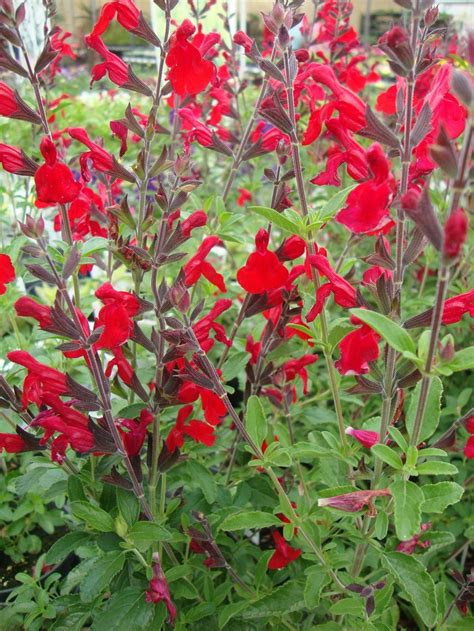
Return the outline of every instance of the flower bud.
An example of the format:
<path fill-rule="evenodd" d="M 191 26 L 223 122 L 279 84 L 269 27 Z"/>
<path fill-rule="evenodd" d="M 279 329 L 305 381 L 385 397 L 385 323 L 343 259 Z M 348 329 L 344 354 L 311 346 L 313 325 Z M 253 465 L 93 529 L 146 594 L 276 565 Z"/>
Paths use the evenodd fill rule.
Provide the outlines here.
<path fill-rule="evenodd" d="M 361 443 L 364 447 L 369 448 L 376 444 L 380 442 L 380 435 L 378 432 L 365 430 L 357 430 L 349 426 L 345 430 L 346 434 L 351 436 Z"/>
<path fill-rule="evenodd" d="M 281 245 L 275 252 L 281 262 L 288 261 L 298 258 L 304 254 L 306 248 L 305 241 L 299 237 L 294 235 L 285 240 Z"/>
<path fill-rule="evenodd" d="M 474 434 L 474 415 L 473 415 L 469 417 L 464 421 L 464 426 L 466 430 L 470 435 Z"/>
<path fill-rule="evenodd" d="M 445 260 L 449 260 L 456 259 L 459 255 L 467 236 L 468 224 L 468 220 L 466 215 L 462 209 L 457 209 L 451 214 L 446 222 L 444 229 L 444 235 L 443 256 Z"/>
<path fill-rule="evenodd" d="M 343 494 L 326 498 L 322 498 L 318 499 L 318 506 L 335 508 L 342 511 L 349 512 L 357 512 L 368 506 L 370 515 L 374 514 L 375 510 L 372 505 L 373 500 L 379 496 L 390 496 L 391 494 L 390 489 L 379 489 L 381 490 L 367 491 L 357 491 L 350 493 Z"/>
<path fill-rule="evenodd" d="M 445 362 L 449 362 L 453 359 L 455 352 L 455 347 L 453 335 L 449 334 L 444 338 L 440 344 L 440 349 L 439 351 L 441 359 Z"/>
<path fill-rule="evenodd" d="M 426 10 L 424 17 L 424 20 L 425 26 L 429 27 L 433 25 L 436 21 L 438 19 L 439 11 L 438 7 L 431 7 Z"/>
<path fill-rule="evenodd" d="M 414 60 L 414 56 L 410 41 L 409 35 L 407 30 L 399 26 L 394 26 L 391 30 L 384 34 L 379 40 L 379 45 L 390 57 L 394 61 L 406 70 L 410 70 L 413 68 Z"/>
<path fill-rule="evenodd" d="M 233 37 L 233 42 L 238 45 L 243 47 L 246 55 L 249 55 L 252 49 L 254 42 L 247 34 L 242 31 L 238 31 Z"/>

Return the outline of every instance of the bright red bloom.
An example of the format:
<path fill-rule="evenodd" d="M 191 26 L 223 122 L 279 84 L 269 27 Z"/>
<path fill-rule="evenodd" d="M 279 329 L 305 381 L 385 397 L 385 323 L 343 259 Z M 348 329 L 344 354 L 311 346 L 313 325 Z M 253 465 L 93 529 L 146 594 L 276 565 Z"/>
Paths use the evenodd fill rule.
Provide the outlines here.
<path fill-rule="evenodd" d="M 84 240 L 89 236 L 96 236 L 107 237 L 107 229 L 104 224 L 106 224 L 107 217 L 104 211 L 104 204 L 101 197 L 88 187 L 84 187 L 76 199 L 71 204 L 68 209 L 68 215 L 74 240 Z M 54 228 L 58 231 L 61 229 L 61 216 L 58 213 Z"/>
<path fill-rule="evenodd" d="M 167 581 L 160 564 L 160 558 L 158 553 L 153 553 L 153 578 L 150 580 L 148 589 L 146 592 L 146 602 L 153 603 L 165 602 L 169 614 L 168 621 L 173 626 L 177 613 L 176 608 L 172 602 Z"/>
<path fill-rule="evenodd" d="M 74 180 L 72 172 L 66 164 L 58 161 L 56 148 L 54 144 L 48 137 L 44 137 L 40 145 L 41 152 L 45 160 L 45 164 L 39 167 L 34 176 L 38 202 L 45 204 L 64 204 L 69 203 L 76 199 L 79 194 L 82 186 Z"/>
<path fill-rule="evenodd" d="M 15 174 L 20 175 L 30 176 L 34 174 L 38 166 L 34 161 L 27 157 L 25 153 L 20 149 L 6 144 L 0 143 L 0 163 L 5 171 Z"/>
<path fill-rule="evenodd" d="M 221 299 L 216 301 L 216 302 L 209 313 L 194 324 L 192 328 L 201 347 L 207 352 L 211 349 L 215 341 L 210 336 L 211 331 L 214 331 L 215 339 L 227 346 L 231 346 L 232 342 L 227 337 L 223 326 L 215 321 L 217 317 L 232 306 L 232 301 L 229 299 Z"/>
<path fill-rule="evenodd" d="M 15 302 L 14 306 L 17 316 L 22 317 L 30 317 L 36 320 L 42 329 L 46 329 L 52 325 L 51 311 L 50 307 L 45 306 L 38 303 L 31 298 L 24 295 Z"/>
<path fill-rule="evenodd" d="M 119 24 L 129 31 L 136 29 L 139 23 L 140 12 L 138 8 L 132 0 L 115 0 L 110 2 L 106 2 L 102 8 L 98 19 L 89 37 L 100 37 L 106 30 L 116 15 Z"/>
<path fill-rule="evenodd" d="M 81 175 L 86 182 L 90 181 L 91 177 L 87 163 L 89 159 L 92 163 L 94 168 L 100 172 L 111 173 L 114 171 L 114 160 L 111 154 L 110 154 L 98 144 L 92 141 L 85 130 L 81 128 L 68 128 L 69 135 L 74 139 L 87 146 L 91 150 L 80 155 Z"/>
<path fill-rule="evenodd" d="M 459 255 L 466 238 L 468 229 L 468 220 L 464 211 L 458 208 L 448 217 L 444 229 L 443 253 L 445 258 L 450 259 L 457 258 Z"/>
<path fill-rule="evenodd" d="M 356 307 L 356 292 L 351 284 L 333 270 L 328 260 L 324 254 L 318 253 L 319 254 L 309 256 L 308 259 L 309 264 L 315 267 L 321 275 L 326 276 L 328 282 L 322 285 L 317 292 L 316 301 L 314 305 L 307 314 L 306 319 L 309 322 L 313 321 L 319 314 L 323 308 L 326 301 L 331 292 L 334 296 L 335 303 L 344 308 Z"/>
<path fill-rule="evenodd" d="M 67 388 L 66 375 L 46 365 L 39 362 L 26 351 L 12 351 L 7 354 L 7 358 L 13 362 L 27 368 L 28 373 L 24 381 L 23 387 L 22 404 L 25 409 L 30 402 L 40 405 L 44 402 L 45 396 L 50 395 L 59 396 L 67 393 Z"/>
<path fill-rule="evenodd" d="M 77 56 L 70 45 L 65 40 L 71 37 L 72 33 L 63 31 L 59 26 L 55 26 L 51 34 L 50 41 L 52 49 L 56 52 L 56 56 L 46 70 L 51 77 L 55 77 L 56 73 L 61 71 L 59 64 L 62 59 L 67 56 L 74 60 L 78 57 Z"/>
<path fill-rule="evenodd" d="M 393 271 L 388 269 L 383 268 L 379 266 L 372 266 L 363 273 L 362 280 L 362 285 L 366 286 L 375 285 L 378 279 L 383 276 L 384 276 L 387 281 L 393 277 Z"/>
<path fill-rule="evenodd" d="M 0 295 L 6 294 L 7 289 L 5 285 L 14 281 L 16 277 L 15 269 L 9 256 L 5 254 L 0 254 Z"/>
<path fill-rule="evenodd" d="M 139 419 L 120 419 L 119 422 L 123 444 L 126 452 L 130 457 L 138 456 L 144 443 L 147 433 L 148 426 L 153 422 L 153 416 L 148 410 L 144 409 L 140 413 Z M 124 431 L 125 429 L 129 431 Z"/>
<path fill-rule="evenodd" d="M 3 449 L 8 453 L 19 453 L 25 450 L 27 446 L 24 440 L 20 436 L 16 434 L 4 433 L 0 433 L 0 454 Z"/>
<path fill-rule="evenodd" d="M 300 377 L 303 383 L 303 394 L 308 394 L 308 375 L 306 367 L 314 363 L 319 359 L 319 355 L 307 354 L 297 359 L 290 360 L 284 363 L 282 367 L 285 375 L 286 382 L 293 381 L 298 376 Z"/>
<path fill-rule="evenodd" d="M 237 271 L 237 281 L 246 291 L 253 294 L 257 294 L 276 289 L 284 285 L 288 278 L 288 271 L 280 261 L 275 253 L 268 250 L 269 236 L 268 232 L 264 229 L 260 229 L 255 238 L 256 251 L 249 256 L 245 265 Z"/>
<path fill-rule="evenodd" d="M 275 570 L 283 568 L 300 557 L 302 550 L 293 548 L 290 544 L 288 544 L 280 533 L 276 530 L 272 532 L 273 539 L 275 546 L 275 551 L 271 558 L 269 559 L 267 568 Z"/>
<path fill-rule="evenodd" d="M 175 425 L 170 432 L 166 440 L 167 449 L 171 453 L 183 446 L 185 435 L 207 446 L 211 446 L 215 443 L 216 437 L 214 433 L 215 428 L 211 425 L 196 419 L 187 420 L 192 413 L 193 409 L 193 405 L 186 405 L 179 410 Z"/>
<path fill-rule="evenodd" d="M 443 307 L 442 324 L 447 325 L 459 322 L 464 314 L 468 312 L 471 317 L 474 317 L 474 289 L 473 289 L 465 293 L 453 297 L 446 300 Z"/>
<path fill-rule="evenodd" d="M 214 267 L 208 262 L 205 259 L 212 249 L 214 247 L 223 243 L 218 236 L 208 236 L 203 240 L 194 256 L 188 261 L 184 267 L 185 279 L 185 284 L 189 287 L 195 284 L 202 275 L 222 292 L 227 292 L 224 279 L 222 275 L 216 271 Z"/>
<path fill-rule="evenodd" d="M 28 121 L 34 123 L 40 123 L 41 120 L 37 113 L 33 110 L 22 100 L 17 91 L 14 90 L 4 83 L 0 81 L 0 116 L 4 116 L 9 118 Z"/>
<path fill-rule="evenodd" d="M 471 435 L 468 439 L 464 448 L 463 452 L 466 458 L 470 459 L 474 459 L 474 435 Z"/>
<path fill-rule="evenodd" d="M 296 235 L 292 235 L 284 240 L 283 242 L 275 253 L 280 261 L 282 262 L 295 260 L 304 254 L 306 250 L 306 246 L 305 241 Z"/>
<path fill-rule="evenodd" d="M 180 227 L 182 233 L 184 237 L 189 238 L 193 230 L 199 227 L 206 225 L 207 221 L 207 214 L 202 210 L 197 210 L 188 217 L 183 221 L 181 222 Z"/>
<path fill-rule="evenodd" d="M 178 397 L 179 401 L 183 403 L 190 403 L 194 402 L 200 397 L 205 420 L 212 425 L 219 425 L 227 414 L 227 409 L 223 401 L 218 395 L 211 391 L 200 387 L 186 380 L 180 387 Z"/>
<path fill-rule="evenodd" d="M 113 368 L 116 367 L 118 376 L 122 379 L 122 381 L 128 385 L 131 384 L 134 374 L 133 368 L 129 361 L 126 358 L 121 347 L 115 347 L 111 349 L 114 358 L 108 362 L 106 367 L 105 374 L 108 378 L 112 375 Z"/>
<path fill-rule="evenodd" d="M 378 432 L 366 430 L 358 430 L 348 426 L 345 430 L 346 434 L 351 436 L 361 443 L 364 447 L 369 448 L 376 444 L 380 442 L 380 435 Z"/>
<path fill-rule="evenodd" d="M 239 196 L 236 202 L 239 207 L 241 207 L 252 200 L 252 194 L 247 189 L 243 188 L 238 188 Z"/>
<path fill-rule="evenodd" d="M 114 349 L 125 343 L 132 335 L 134 326 L 132 318 L 138 313 L 140 306 L 138 299 L 131 293 L 115 290 L 110 283 L 104 283 L 95 293 L 96 297 L 100 299 L 104 304 L 104 306 L 99 313 L 95 323 L 95 328 L 103 327 L 105 328 L 95 346 L 97 348 L 105 348 Z"/>
<path fill-rule="evenodd" d="M 203 91 L 214 78 L 216 73 L 216 69 L 213 63 L 203 58 L 206 51 L 201 50 L 192 43 L 188 41 L 189 37 L 193 35 L 196 29 L 190 20 L 186 19 L 178 28 L 172 37 L 171 43 L 166 59 L 166 63 L 169 68 L 168 77 L 175 93 L 180 96 L 195 95 Z"/>
<path fill-rule="evenodd" d="M 469 434 L 474 434 L 474 416 L 471 416 L 464 422 L 464 426 L 466 430 Z"/>
<path fill-rule="evenodd" d="M 388 210 L 393 194 L 393 187 L 394 179 L 390 172 L 390 164 L 379 144 L 374 144 L 367 151 L 367 161 L 372 175 L 371 179 L 359 185 L 348 194 L 346 205 L 336 216 L 336 220 L 354 233 L 363 234 L 382 230 L 392 221 Z"/>
<path fill-rule="evenodd" d="M 151 89 L 135 76 L 130 67 L 119 57 L 110 51 L 99 37 L 90 36 L 86 36 L 85 40 L 88 46 L 96 51 L 104 60 L 104 61 L 92 67 L 91 72 L 91 85 L 95 82 L 100 80 L 107 74 L 110 80 L 115 84 L 126 89 L 138 92 L 148 96 L 152 94 Z"/>
<path fill-rule="evenodd" d="M 360 375 L 368 373 L 370 369 L 369 362 L 377 360 L 379 353 L 378 343 L 381 337 L 364 323 L 361 327 L 353 331 L 344 337 L 339 344 L 340 355 L 340 359 L 335 362 L 335 366 L 340 373 L 344 375 Z"/>

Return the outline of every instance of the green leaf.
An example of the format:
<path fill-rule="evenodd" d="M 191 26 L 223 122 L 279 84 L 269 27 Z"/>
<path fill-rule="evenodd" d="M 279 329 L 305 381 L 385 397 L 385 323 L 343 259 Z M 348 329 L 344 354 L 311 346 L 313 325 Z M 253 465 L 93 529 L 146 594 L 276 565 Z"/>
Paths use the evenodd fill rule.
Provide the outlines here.
<path fill-rule="evenodd" d="M 123 488 L 117 487 L 116 490 L 117 505 L 120 513 L 130 527 L 136 522 L 139 516 L 140 508 L 138 500 L 132 492 Z"/>
<path fill-rule="evenodd" d="M 103 237 L 93 237 L 86 240 L 82 245 L 82 255 L 86 256 L 97 252 L 105 250 L 108 248 L 109 244 L 107 239 Z"/>
<path fill-rule="evenodd" d="M 339 191 L 326 202 L 319 212 L 319 218 L 326 220 L 334 216 L 338 211 L 342 209 L 345 203 L 346 199 L 349 194 L 358 184 L 353 184 Z"/>
<path fill-rule="evenodd" d="M 461 498 L 464 492 L 463 487 L 454 482 L 446 481 L 433 484 L 428 484 L 423 486 L 423 492 L 425 499 L 421 506 L 422 512 L 429 513 L 443 513 L 447 506 L 457 503 Z"/>
<path fill-rule="evenodd" d="M 216 500 L 217 494 L 217 486 L 215 476 L 210 473 L 208 469 L 196 461 L 194 460 L 188 460 L 187 467 L 195 486 L 198 486 L 201 490 L 207 502 L 211 505 Z"/>
<path fill-rule="evenodd" d="M 291 234 L 300 235 L 301 231 L 300 226 L 282 214 L 271 208 L 259 206 L 250 206 L 248 209 L 263 217 Z"/>
<path fill-rule="evenodd" d="M 257 396 L 253 395 L 249 398 L 247 405 L 246 420 L 245 426 L 254 443 L 259 447 L 261 446 L 266 437 L 267 431 L 267 423 L 266 418 L 262 404 L 260 400 Z"/>
<path fill-rule="evenodd" d="M 390 485 L 390 490 L 394 500 L 394 515 L 396 534 L 401 541 L 407 541 L 419 532 L 421 523 L 421 505 L 424 500 L 423 492 L 417 484 L 409 481 L 397 481 Z"/>
<path fill-rule="evenodd" d="M 375 331 L 380 334 L 385 341 L 394 349 L 401 353 L 407 352 L 416 354 L 416 345 L 406 330 L 389 318 L 379 313 L 365 309 L 358 308 L 354 308 L 349 311 L 359 319 L 367 324 Z"/>
<path fill-rule="evenodd" d="M 127 534 L 127 540 L 130 540 L 139 551 L 144 552 L 155 543 L 168 540 L 172 538 L 171 533 L 163 527 L 157 524 L 151 522 L 139 521 L 131 527 Z"/>
<path fill-rule="evenodd" d="M 354 596 L 355 597 L 344 598 L 340 600 L 333 604 L 329 607 L 329 611 L 334 615 L 352 615 L 360 617 L 364 617 L 364 602 L 362 598 Z"/>
<path fill-rule="evenodd" d="M 449 362 L 443 365 L 448 367 L 454 372 L 462 371 L 467 370 L 474 369 L 474 346 L 463 349 L 455 353 L 454 358 Z"/>
<path fill-rule="evenodd" d="M 90 535 L 83 532 L 70 532 L 55 542 L 47 552 L 45 562 L 48 564 L 55 564 L 60 562 L 82 545 L 86 544 L 90 539 Z"/>
<path fill-rule="evenodd" d="M 220 530 L 230 531 L 244 529 L 259 529 L 277 525 L 281 527 L 282 523 L 281 520 L 273 514 L 260 511 L 243 511 L 227 516 L 220 526 Z"/>
<path fill-rule="evenodd" d="M 380 444 L 376 444 L 371 449 L 372 453 L 378 458 L 395 469 L 399 470 L 403 468 L 403 463 L 400 457 L 394 450 L 390 448 L 386 445 Z"/>
<path fill-rule="evenodd" d="M 413 557 L 399 552 L 388 552 L 382 558 L 382 564 L 391 574 L 400 587 L 404 590 L 406 596 L 413 605 L 422 620 L 428 627 L 432 627 L 436 624 L 437 618 L 437 601 L 434 581 L 428 573 L 422 563 Z"/>
<path fill-rule="evenodd" d="M 303 587 L 301 582 L 294 581 L 290 581 L 275 589 L 268 595 L 263 598 L 254 605 L 249 607 L 242 613 L 241 617 L 245 619 L 266 618 L 275 615 L 282 615 L 301 610 L 305 608 L 305 603 L 303 597 Z"/>
<path fill-rule="evenodd" d="M 114 519 L 104 510 L 85 501 L 75 501 L 71 503 L 71 508 L 73 515 L 77 518 L 82 520 L 90 527 L 101 532 L 105 532 L 114 531 Z"/>
<path fill-rule="evenodd" d="M 219 609 L 218 621 L 219 629 L 223 629 L 230 620 L 237 615 L 244 609 L 249 606 L 249 602 L 245 601 L 240 601 L 223 606 L 222 605 Z"/>
<path fill-rule="evenodd" d="M 322 588 L 329 582 L 328 575 L 321 571 L 321 567 L 311 567 L 305 572 L 307 576 L 304 591 L 304 598 L 307 609 L 314 609 L 319 605 Z"/>
<path fill-rule="evenodd" d="M 150 603 L 146 603 L 143 590 L 135 587 L 128 587 L 115 593 L 110 599 L 106 608 L 95 616 L 92 624 L 91 631 L 103 631 L 105 628 L 108 631 L 142 631 L 146 629 L 153 615 L 156 606 Z"/>
<path fill-rule="evenodd" d="M 458 473 L 458 469 L 453 465 L 449 463 L 438 461 L 428 461 L 421 464 L 417 465 L 416 470 L 419 475 L 454 475 Z"/>
<path fill-rule="evenodd" d="M 82 581 L 80 585 L 80 593 L 82 602 L 90 602 L 100 595 L 103 590 L 108 587 L 112 579 L 123 567 L 125 560 L 125 552 L 109 552 L 102 557 L 97 559 L 89 572 Z"/>
<path fill-rule="evenodd" d="M 420 434 L 418 442 L 426 441 L 435 432 L 439 422 L 441 407 L 441 398 L 443 390 L 443 386 L 439 377 L 434 377 L 430 380 L 424 416 L 422 421 Z M 411 397 L 407 413 L 406 422 L 407 431 L 411 437 L 417 410 L 419 404 L 419 400 L 422 382 L 419 382 L 416 387 Z"/>

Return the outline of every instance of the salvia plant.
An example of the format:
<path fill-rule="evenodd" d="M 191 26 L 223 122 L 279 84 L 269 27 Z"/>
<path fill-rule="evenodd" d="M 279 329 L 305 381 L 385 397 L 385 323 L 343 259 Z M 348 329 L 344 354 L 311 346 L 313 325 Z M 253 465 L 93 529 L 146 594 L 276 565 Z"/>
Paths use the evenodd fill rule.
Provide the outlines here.
<path fill-rule="evenodd" d="M 41 488 L 56 518 L 44 529 L 57 532 L 58 511 L 64 527 L 30 571 L 12 572 L 16 583 L 3 607 L 1 628 L 24 629 L 320 629 L 328 630 L 473 629 L 474 582 L 469 547 L 474 528 L 469 522 L 474 446 L 474 412 L 470 402 L 474 348 L 469 345 L 474 309 L 474 289 L 468 289 L 473 250 L 468 241 L 474 112 L 474 34 L 454 35 L 431 0 L 396 0 L 401 16 L 372 48 L 363 47 L 350 21 L 352 3 L 340 0 L 315 1 L 309 16 L 301 13 L 301 0 L 278 0 L 263 18 L 264 38 L 258 44 L 244 32 L 231 33 L 228 6 L 218 6 L 220 32 L 207 32 L 206 16 L 215 2 L 189 5 L 189 18 L 180 23 L 173 17 L 178 0 L 156 0 L 157 33 L 132 0 L 106 1 L 84 43 L 96 60 L 90 71 L 91 97 L 66 93 L 87 69 L 61 80 L 61 59 L 77 57 L 54 18 L 54 4 L 45 0 L 44 46 L 36 58 L 28 51 L 22 28 L 31 4 L 0 1 L 0 113 L 4 118 L 0 148 L 3 208 L 0 277 L 3 323 L 0 394 L 4 432 L 0 434 L 3 474 L 13 473 L 2 494 Z M 103 41 L 114 22 L 156 51 L 156 73 L 139 71 L 110 50 Z M 68 573 L 59 571 L 65 559 L 72 559 Z M 64 93 L 53 88 L 56 75 Z"/>

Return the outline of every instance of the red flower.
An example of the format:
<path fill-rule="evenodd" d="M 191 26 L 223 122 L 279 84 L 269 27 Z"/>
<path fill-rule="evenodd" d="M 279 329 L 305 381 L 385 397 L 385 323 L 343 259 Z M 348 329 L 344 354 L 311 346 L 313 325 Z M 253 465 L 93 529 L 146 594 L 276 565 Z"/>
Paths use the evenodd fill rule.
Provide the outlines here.
<path fill-rule="evenodd" d="M 219 425 L 227 414 L 227 409 L 221 398 L 213 392 L 190 382 L 184 382 L 179 390 L 178 398 L 181 403 L 190 403 L 195 402 L 199 397 L 201 400 L 201 404 L 204 414 L 205 419 L 210 425 Z"/>
<path fill-rule="evenodd" d="M 231 346 L 232 342 L 226 336 L 224 326 L 214 321 L 217 317 L 232 306 L 232 301 L 229 299 L 217 300 L 209 313 L 194 324 L 192 328 L 202 348 L 207 352 L 211 349 L 215 341 L 210 338 L 210 332 L 214 330 L 215 339 L 227 346 Z"/>
<path fill-rule="evenodd" d="M 208 262 L 205 259 L 212 249 L 223 242 L 216 236 L 209 236 L 204 238 L 196 253 L 188 262 L 184 267 L 185 278 L 185 282 L 188 287 L 194 285 L 202 275 L 212 284 L 218 288 L 222 292 L 227 292 L 223 276 L 215 270 L 215 268 Z"/>
<path fill-rule="evenodd" d="M 313 321 L 319 314 L 323 308 L 326 301 L 330 294 L 333 293 L 336 304 L 345 308 L 356 307 L 356 292 L 351 284 L 333 270 L 326 256 L 321 253 L 308 256 L 308 263 L 316 268 L 320 275 L 326 276 L 329 282 L 322 285 L 317 292 L 316 301 L 314 305 L 307 314 L 306 319 L 309 322 Z"/>
<path fill-rule="evenodd" d="M 406 541 L 399 543 L 396 550 L 405 554 L 413 554 L 418 546 L 423 549 L 430 547 L 431 543 L 430 541 L 420 541 L 420 537 L 424 534 L 423 533 L 430 529 L 432 523 L 426 523 L 421 525 L 419 533 L 414 535 L 413 537 Z"/>
<path fill-rule="evenodd" d="M 89 37 L 98 37 L 104 33 L 116 15 L 118 23 L 127 30 L 131 32 L 138 27 L 140 11 L 132 0 L 115 0 L 104 4 L 102 8 L 98 19 Z"/>
<path fill-rule="evenodd" d="M 110 80 L 115 84 L 126 89 L 134 91 L 150 96 L 153 92 L 140 80 L 133 73 L 130 66 L 125 63 L 122 59 L 110 51 L 99 37 L 90 35 L 85 37 L 86 44 L 97 52 L 105 61 L 92 67 L 91 72 L 91 85 L 95 82 L 100 80 L 107 74 Z"/>
<path fill-rule="evenodd" d="M 340 359 L 335 362 L 335 366 L 340 373 L 344 375 L 360 375 L 368 373 L 370 369 L 369 362 L 377 360 L 379 353 L 378 343 L 381 337 L 364 323 L 361 327 L 353 331 L 344 337 L 339 344 L 340 355 Z"/>
<path fill-rule="evenodd" d="M 83 178 L 87 183 L 91 178 L 90 173 L 86 161 L 91 160 L 94 168 L 98 171 L 106 173 L 113 173 L 115 167 L 114 160 L 111 154 L 110 154 L 98 144 L 92 141 L 85 130 L 81 128 L 68 128 L 69 135 L 74 139 L 87 146 L 90 150 L 89 152 L 85 152 L 80 156 L 81 172 Z"/>
<path fill-rule="evenodd" d="M 158 603 L 164 601 L 169 614 L 168 621 L 173 626 L 177 613 L 176 608 L 172 602 L 167 581 L 160 564 L 160 558 L 158 553 L 153 553 L 153 578 L 150 580 L 148 589 L 146 592 L 146 602 L 153 603 Z"/>
<path fill-rule="evenodd" d="M 95 323 L 95 328 L 104 327 L 104 330 L 95 345 L 96 349 L 103 348 L 115 349 L 125 343 L 132 335 L 134 326 L 132 318 L 138 313 L 140 306 L 138 299 L 131 293 L 115 290 L 110 283 L 104 283 L 95 293 L 96 297 L 100 299 L 104 304 L 104 306 L 99 313 Z"/>
<path fill-rule="evenodd" d="M 181 222 L 180 227 L 182 233 L 184 237 L 189 238 L 193 230 L 199 227 L 206 225 L 207 221 L 207 214 L 202 210 L 197 210 L 188 217 L 183 221 Z"/>
<path fill-rule="evenodd" d="M 59 70 L 60 73 L 59 63 L 63 57 L 67 56 L 74 60 L 78 57 L 77 56 L 69 44 L 64 41 L 73 35 L 69 32 L 64 32 L 59 26 L 55 26 L 53 29 L 50 40 L 51 47 L 57 54 L 46 70 L 51 77 L 54 77 Z"/>
<path fill-rule="evenodd" d="M 369 508 L 369 512 L 372 516 L 374 510 L 372 504 L 373 500 L 377 497 L 382 496 L 390 496 L 391 494 L 390 489 L 382 489 L 371 491 L 358 491 L 325 498 L 318 499 L 318 506 L 335 508 L 342 511 L 349 512 L 357 512 L 361 510 L 367 505 Z"/>
<path fill-rule="evenodd" d="M 474 318 L 474 289 L 467 292 L 451 298 L 445 301 L 443 309 L 442 322 L 445 325 L 453 324 L 459 322 L 464 314 L 467 312 Z"/>
<path fill-rule="evenodd" d="M 446 259 L 450 259 L 457 258 L 459 255 L 466 238 L 468 229 L 468 220 L 466 215 L 463 210 L 458 208 L 448 217 L 444 229 L 444 235 L 443 254 Z"/>
<path fill-rule="evenodd" d="M 174 92 L 180 96 L 195 95 L 203 91 L 207 86 L 215 77 L 216 69 L 212 62 L 203 59 L 203 52 L 192 43 L 188 41 L 189 37 L 195 33 L 195 26 L 187 18 L 178 28 L 172 37 L 171 44 L 166 59 L 166 63 L 169 68 L 168 77 L 170 81 Z"/>
<path fill-rule="evenodd" d="M 5 254 L 0 254 L 0 295 L 6 294 L 7 289 L 5 285 L 14 281 L 16 277 L 15 269 L 9 256 Z"/>
<path fill-rule="evenodd" d="M 306 250 L 306 245 L 304 240 L 294 234 L 293 236 L 286 238 L 275 253 L 280 261 L 282 262 L 295 260 L 304 254 Z"/>
<path fill-rule="evenodd" d="M 302 551 L 301 549 L 296 549 L 286 542 L 282 535 L 277 531 L 273 531 L 272 534 L 273 540 L 275 544 L 275 552 L 269 560 L 268 563 L 268 569 L 281 569 L 297 559 L 301 555 Z"/>
<path fill-rule="evenodd" d="M 34 176 L 37 194 L 37 201 L 43 204 L 53 204 L 57 203 L 64 204 L 69 203 L 76 199 L 79 194 L 82 186 L 74 180 L 72 172 L 66 164 L 58 161 L 56 148 L 54 144 L 48 137 L 44 137 L 40 145 L 40 150 L 45 160 L 45 164 L 39 167 Z"/>
<path fill-rule="evenodd" d="M 5 171 L 19 175 L 30 176 L 34 174 L 38 166 L 34 161 L 27 157 L 23 151 L 15 147 L 6 144 L 0 143 L 0 163 Z"/>
<path fill-rule="evenodd" d="M 4 83 L 0 81 L 0 115 L 3 116 L 14 119 L 23 120 L 34 123 L 41 123 L 41 120 L 37 113 L 30 108 L 21 98 L 17 92 Z"/>
<path fill-rule="evenodd" d="M 207 446 L 211 446 L 215 443 L 216 437 L 214 433 L 214 427 L 200 420 L 194 419 L 187 421 L 193 410 L 193 405 L 186 405 L 179 410 L 177 417 L 176 424 L 170 432 L 166 440 L 166 444 L 167 448 L 170 453 L 183 446 L 185 435 L 189 436 L 190 438 Z"/>
<path fill-rule="evenodd" d="M 20 298 L 15 302 L 14 306 L 17 316 L 22 317 L 30 317 L 36 320 L 42 329 L 46 329 L 52 325 L 51 311 L 50 307 L 47 307 L 38 303 L 31 298 L 25 296 Z"/>
<path fill-rule="evenodd" d="M 372 174 L 371 179 L 359 185 L 348 194 L 346 205 L 336 216 L 336 221 L 344 225 L 353 233 L 371 233 L 385 229 L 390 224 L 391 220 L 388 210 L 393 194 L 393 177 L 390 172 L 390 164 L 379 144 L 374 144 L 367 150 L 367 161 Z"/>
<path fill-rule="evenodd" d="M 313 364 L 319 359 L 318 355 L 307 354 L 297 359 L 290 360 L 284 363 L 282 367 L 285 375 L 286 382 L 293 381 L 298 376 L 300 377 L 303 383 L 303 394 L 308 394 L 308 374 L 306 368 L 306 366 Z"/>
<path fill-rule="evenodd" d="M 45 396 L 50 395 L 58 396 L 67 393 L 67 387 L 66 376 L 62 373 L 46 365 L 39 362 L 26 351 L 12 351 L 7 354 L 7 358 L 11 361 L 24 367 L 29 371 L 24 381 L 23 387 L 22 404 L 25 409 L 30 402 L 38 405 L 42 404 Z"/>
<path fill-rule="evenodd" d="M 252 194 L 247 189 L 243 188 L 238 188 L 239 196 L 236 201 L 237 205 L 241 207 L 252 200 Z"/>
<path fill-rule="evenodd" d="M 105 375 L 110 378 L 114 367 L 116 367 L 118 375 L 127 386 L 131 384 L 134 374 L 133 368 L 126 358 L 121 347 L 115 347 L 111 349 L 111 351 L 114 357 L 107 364 Z"/>
<path fill-rule="evenodd" d="M 345 430 L 346 434 L 350 435 L 363 445 L 364 447 L 369 448 L 376 444 L 380 441 L 380 435 L 378 432 L 365 430 L 358 430 L 348 426 Z"/>
<path fill-rule="evenodd" d="M 474 416 L 471 416 L 464 422 L 464 426 L 466 430 L 469 434 L 474 434 Z"/>
<path fill-rule="evenodd" d="M 8 453 L 19 453 L 25 450 L 27 446 L 25 442 L 21 437 L 16 434 L 0 433 L 0 454 L 3 449 Z"/>
<path fill-rule="evenodd" d="M 264 229 L 260 229 L 255 237 L 256 251 L 249 256 L 245 265 L 237 271 L 237 281 L 246 291 L 253 294 L 257 294 L 279 288 L 284 285 L 288 278 L 288 271 L 280 261 L 275 253 L 268 250 L 269 236 L 268 232 Z"/>
<path fill-rule="evenodd" d="M 140 412 L 139 420 L 135 419 L 120 419 L 119 422 L 123 444 L 126 452 L 130 457 L 137 456 L 140 452 L 146 438 L 148 426 L 153 422 L 153 415 L 147 410 L 145 409 Z M 129 431 L 122 431 L 126 429 Z"/>
<path fill-rule="evenodd" d="M 471 435 L 468 439 L 464 448 L 463 452 L 466 458 L 470 459 L 474 459 L 474 435 Z"/>

